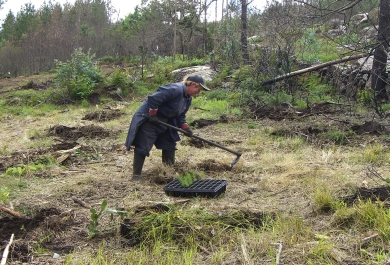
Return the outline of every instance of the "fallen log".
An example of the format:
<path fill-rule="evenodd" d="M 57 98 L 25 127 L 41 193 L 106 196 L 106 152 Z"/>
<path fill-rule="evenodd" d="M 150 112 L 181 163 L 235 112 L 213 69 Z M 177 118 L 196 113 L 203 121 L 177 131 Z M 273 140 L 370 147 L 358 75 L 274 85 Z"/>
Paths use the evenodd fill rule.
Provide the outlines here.
<path fill-rule="evenodd" d="M 1 205 L 0 206 L 0 210 L 9 214 L 15 217 L 20 218 L 25 218 L 27 217 L 22 214 L 13 210 L 8 208 Z"/>
<path fill-rule="evenodd" d="M 264 81 L 259 85 L 262 86 L 272 84 L 284 79 L 285 79 L 305 73 L 314 71 L 327 67 L 331 65 L 337 64 L 348 61 L 359 59 L 365 57 L 366 57 L 370 54 L 367 53 L 362 53 L 364 54 L 359 54 L 357 55 L 344 57 L 340 59 L 334 60 L 324 63 L 320 64 L 307 68 L 285 74 L 274 78 L 269 80 Z M 259 89 L 261 88 L 257 88 L 257 90 Z"/>

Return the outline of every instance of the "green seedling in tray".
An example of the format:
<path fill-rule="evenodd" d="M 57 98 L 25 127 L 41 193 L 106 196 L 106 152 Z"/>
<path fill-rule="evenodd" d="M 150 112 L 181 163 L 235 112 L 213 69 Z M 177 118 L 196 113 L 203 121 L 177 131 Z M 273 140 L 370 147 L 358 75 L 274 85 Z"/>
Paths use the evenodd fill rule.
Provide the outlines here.
<path fill-rule="evenodd" d="M 204 176 L 198 177 L 196 172 L 194 171 L 190 171 L 192 172 L 187 172 L 182 176 L 178 176 L 177 178 L 182 186 L 184 187 L 188 187 L 192 185 L 196 180 L 204 178 L 202 177 Z"/>

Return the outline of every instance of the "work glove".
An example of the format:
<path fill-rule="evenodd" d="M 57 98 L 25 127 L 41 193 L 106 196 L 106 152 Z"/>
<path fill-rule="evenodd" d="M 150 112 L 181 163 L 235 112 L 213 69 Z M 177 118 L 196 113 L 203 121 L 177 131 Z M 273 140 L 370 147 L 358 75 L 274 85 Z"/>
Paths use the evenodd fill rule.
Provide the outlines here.
<path fill-rule="evenodd" d="M 157 109 L 149 109 L 149 114 L 147 114 L 144 116 L 148 118 L 150 122 L 157 123 L 159 121 L 156 115 L 157 113 Z"/>
<path fill-rule="evenodd" d="M 186 123 L 185 123 L 181 125 L 181 129 L 187 132 L 185 134 L 188 136 L 192 136 L 193 134 L 193 133 L 188 124 Z"/>

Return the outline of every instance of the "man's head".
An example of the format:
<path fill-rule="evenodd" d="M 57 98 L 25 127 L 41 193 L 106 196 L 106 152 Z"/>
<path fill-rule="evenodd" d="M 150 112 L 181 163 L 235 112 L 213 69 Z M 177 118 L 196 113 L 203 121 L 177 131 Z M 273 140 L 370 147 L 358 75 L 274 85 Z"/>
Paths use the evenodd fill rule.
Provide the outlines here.
<path fill-rule="evenodd" d="M 191 75 L 189 76 L 184 80 L 187 86 L 187 82 L 185 81 L 190 81 L 195 83 L 199 85 L 203 90 L 209 91 L 210 89 L 205 86 L 205 81 L 203 77 L 199 75 Z"/>

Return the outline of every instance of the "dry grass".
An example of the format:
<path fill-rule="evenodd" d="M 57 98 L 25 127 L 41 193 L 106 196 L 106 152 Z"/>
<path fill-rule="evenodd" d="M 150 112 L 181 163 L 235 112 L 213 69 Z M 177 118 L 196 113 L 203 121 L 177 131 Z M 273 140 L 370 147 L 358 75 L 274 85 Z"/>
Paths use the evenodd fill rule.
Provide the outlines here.
<path fill-rule="evenodd" d="M 364 252 L 355 246 L 362 245 L 362 240 L 377 232 L 374 227 L 352 226 L 339 227 L 339 224 L 354 218 L 354 214 L 337 204 L 343 196 L 349 195 L 364 184 L 370 186 L 378 185 L 369 176 L 366 167 L 373 157 L 381 161 L 374 167 L 384 178 L 389 177 L 387 147 L 381 144 L 380 153 L 369 142 L 382 140 L 376 137 L 361 138 L 359 145 L 317 145 L 309 142 L 301 135 L 290 137 L 276 137 L 271 135 L 272 131 L 282 126 L 288 129 L 303 126 L 309 121 L 278 122 L 265 119 L 249 121 L 256 126 L 249 128 L 245 122 L 239 121 L 228 124 L 217 124 L 194 130 L 194 133 L 210 140 L 222 143 L 232 149 L 243 153 L 238 163 L 232 171 L 220 169 L 232 162 L 236 155 L 215 147 L 194 148 L 185 137 L 178 145 L 177 162 L 174 167 L 167 167 L 161 164 L 161 151 L 153 149 L 144 166 L 144 181 L 136 184 L 130 180 L 132 159 L 132 152 L 126 152 L 122 147 L 134 107 L 126 106 L 120 109 L 126 114 L 108 122 L 82 121 L 83 116 L 97 108 L 66 108 L 36 117 L 3 116 L 0 134 L 2 149 L 2 160 L 18 151 L 27 154 L 38 147 L 45 148 L 47 143 L 56 143 L 56 137 L 47 136 L 48 129 L 59 124 L 71 127 L 78 127 L 93 124 L 118 133 L 108 138 L 81 138 L 76 141 L 89 150 L 73 154 L 72 163 L 53 165 L 46 170 L 45 177 L 33 174 L 22 177 L 28 188 L 16 188 L 9 176 L 0 177 L 2 185 L 11 187 L 10 201 L 16 209 L 32 216 L 43 209 L 53 208 L 63 212 L 71 210 L 73 223 L 63 229 L 43 225 L 28 234 L 29 242 L 42 240 L 41 246 L 51 252 L 60 251 L 51 249 L 57 241 L 73 247 L 73 254 L 61 253 L 61 259 L 55 260 L 32 249 L 30 253 L 37 262 L 80 264 L 276 264 L 276 259 L 280 259 L 280 264 L 353 264 L 379 264 L 389 258 L 386 246 L 378 250 L 379 243 L 375 238 L 365 243 Z M 145 212 L 165 220 L 164 230 L 171 227 L 172 231 L 157 235 L 140 245 L 128 246 L 118 234 L 120 220 L 116 216 L 112 221 L 109 214 L 103 216 L 100 223 L 100 234 L 92 240 L 87 240 L 90 210 L 74 203 L 70 196 L 76 196 L 97 209 L 105 198 L 109 208 L 124 207 L 130 214 L 129 219 L 138 220 L 151 217 L 137 214 L 137 209 L 158 204 L 178 204 L 166 212 L 151 210 Z M 162 184 L 154 183 L 155 178 L 168 180 L 183 172 L 204 171 L 203 164 L 210 163 L 215 166 L 205 171 L 206 178 L 228 180 L 227 191 L 219 197 L 212 199 L 196 197 L 183 204 L 178 203 L 178 198 L 165 196 Z M 264 223 L 242 227 L 230 219 L 245 221 L 236 216 L 249 212 L 246 218 Z M 158 227 L 143 227 L 144 234 L 153 232 Z M 187 114 L 196 121 L 196 109 Z M 317 117 L 317 122 L 329 122 L 325 117 Z M 253 216 L 270 216 L 264 220 Z M 208 224 L 207 215 L 214 220 Z M 323 212 L 328 203 L 331 209 Z M 0 213 L 0 219 L 6 217 L 5 213 Z M 51 240 L 43 240 L 47 235 Z M 280 245 L 283 250 L 278 254 Z"/>

